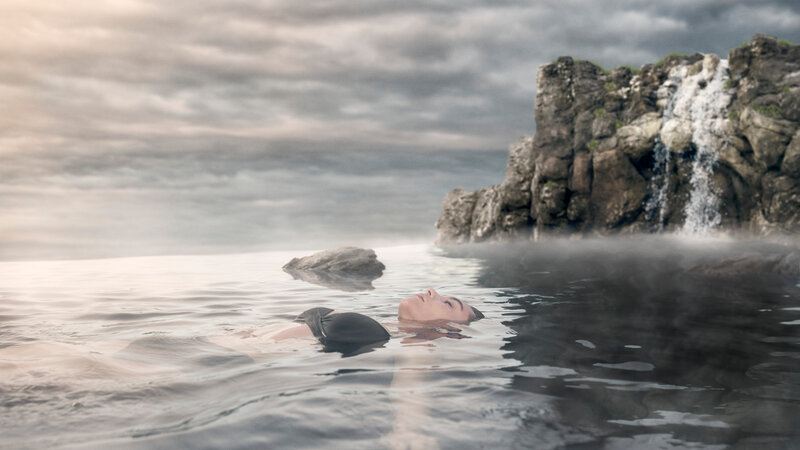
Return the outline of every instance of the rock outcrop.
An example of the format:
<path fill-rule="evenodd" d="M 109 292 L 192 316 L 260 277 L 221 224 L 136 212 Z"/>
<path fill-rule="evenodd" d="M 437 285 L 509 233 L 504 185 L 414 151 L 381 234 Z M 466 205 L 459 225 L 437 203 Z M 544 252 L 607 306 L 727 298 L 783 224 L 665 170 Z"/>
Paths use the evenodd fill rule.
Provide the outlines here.
<path fill-rule="evenodd" d="M 343 247 L 335 249 L 324 250 L 302 258 L 294 258 L 283 266 L 283 270 L 297 279 L 331 288 L 347 291 L 374 290 L 371 282 L 383 275 L 384 264 L 377 260 L 377 256 L 373 250 L 354 247 Z"/>
<path fill-rule="evenodd" d="M 562 57 L 537 72 L 536 135 L 512 143 L 504 183 L 476 191 L 453 190 L 445 196 L 443 212 L 437 223 L 439 245 L 536 237 L 545 234 L 609 234 L 684 230 L 698 234 L 719 229 L 748 231 L 759 235 L 800 230 L 800 46 L 765 35 L 756 35 L 750 42 L 731 51 L 726 61 L 714 55 L 670 55 L 658 63 L 645 65 L 638 72 L 624 66 L 608 72 L 591 62 Z"/>

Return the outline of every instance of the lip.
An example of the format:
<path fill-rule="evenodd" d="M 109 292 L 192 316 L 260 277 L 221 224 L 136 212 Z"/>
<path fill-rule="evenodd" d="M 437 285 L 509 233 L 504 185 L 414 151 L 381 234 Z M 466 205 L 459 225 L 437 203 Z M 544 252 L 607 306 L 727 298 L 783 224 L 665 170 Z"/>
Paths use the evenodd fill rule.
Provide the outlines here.
<path fill-rule="evenodd" d="M 419 294 L 416 294 L 417 297 L 424 303 L 425 301 L 423 295 Z"/>

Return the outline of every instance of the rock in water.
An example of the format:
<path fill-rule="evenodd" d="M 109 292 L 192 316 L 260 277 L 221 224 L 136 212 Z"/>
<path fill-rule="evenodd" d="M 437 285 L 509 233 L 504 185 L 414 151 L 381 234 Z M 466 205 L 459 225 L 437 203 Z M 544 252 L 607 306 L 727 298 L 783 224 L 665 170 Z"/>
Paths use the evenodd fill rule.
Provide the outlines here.
<path fill-rule="evenodd" d="M 375 278 L 381 276 L 385 267 L 382 263 L 378 261 L 374 250 L 354 247 L 342 247 L 342 248 L 323 250 L 312 255 L 300 258 L 295 258 L 282 267 L 285 269 L 289 268 L 297 270 L 316 270 L 334 272 L 338 272 L 342 274 L 357 276 L 371 276 Z"/>
<path fill-rule="evenodd" d="M 472 215 L 475 207 L 476 197 L 476 192 L 466 192 L 461 189 L 456 189 L 447 194 L 443 202 L 443 214 L 437 222 L 437 226 L 441 231 L 440 236 L 443 240 L 437 241 L 437 245 L 454 244 L 469 242 L 472 219 Z"/>
<path fill-rule="evenodd" d="M 437 222 L 437 245 L 509 240 L 513 238 L 535 239 L 548 234 L 588 236 L 651 231 L 680 231 L 687 234 L 711 234 L 719 230 L 748 231 L 758 235 L 800 233 L 800 45 L 757 34 L 748 44 L 731 50 L 726 60 L 713 55 L 670 55 L 657 63 L 644 65 L 639 71 L 624 67 L 606 71 L 594 63 L 563 57 L 538 69 L 535 109 L 536 135 L 521 139 L 510 147 L 504 183 L 474 191 L 454 190 L 444 198 L 443 213 Z"/>
<path fill-rule="evenodd" d="M 318 252 L 312 255 L 300 258 L 294 258 L 283 266 L 283 270 L 291 275 L 296 279 L 323 286 L 346 291 L 373 290 L 372 281 L 382 276 L 385 265 L 378 260 L 374 250 L 354 247 L 343 247 Z"/>

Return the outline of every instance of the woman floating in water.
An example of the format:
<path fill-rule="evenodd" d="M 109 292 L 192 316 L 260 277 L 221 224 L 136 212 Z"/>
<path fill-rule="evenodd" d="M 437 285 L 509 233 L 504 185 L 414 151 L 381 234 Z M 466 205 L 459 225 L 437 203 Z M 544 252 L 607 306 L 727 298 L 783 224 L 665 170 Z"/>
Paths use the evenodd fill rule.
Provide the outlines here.
<path fill-rule="evenodd" d="M 272 336 L 275 340 L 315 336 L 327 349 L 339 351 L 381 343 L 389 339 L 390 335 L 386 328 L 373 319 L 358 313 L 346 312 L 340 313 L 329 308 L 317 307 L 308 310 L 299 315 L 296 320 L 304 324 L 280 332 Z M 448 326 L 447 322 L 465 324 L 485 317 L 480 311 L 455 297 L 443 296 L 430 287 L 423 293 L 409 297 L 401 301 L 398 308 L 398 317 L 401 329 L 416 329 L 417 334 L 423 334 L 429 337 L 435 336 L 464 337 L 458 333 L 459 329 Z M 419 327 L 419 323 L 437 325 L 434 327 Z M 445 328 L 445 333 L 431 331 L 437 328 Z M 419 333 L 424 330 L 428 332 Z"/>

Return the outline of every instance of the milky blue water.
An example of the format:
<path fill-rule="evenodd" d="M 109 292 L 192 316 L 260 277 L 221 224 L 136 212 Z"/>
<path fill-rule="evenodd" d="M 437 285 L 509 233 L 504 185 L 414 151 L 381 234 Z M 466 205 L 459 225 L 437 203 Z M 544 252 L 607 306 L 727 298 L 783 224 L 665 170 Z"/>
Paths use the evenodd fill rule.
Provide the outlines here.
<path fill-rule="evenodd" d="M 723 240 L 689 241 L 673 238 L 633 238 L 628 240 L 572 241 L 492 247 L 463 247 L 454 252 L 421 245 L 375 249 L 387 269 L 371 291 L 343 292 L 295 280 L 279 268 L 298 252 L 280 252 L 203 256 L 166 256 L 97 260 L 0 263 L 0 432 L 3 448 L 571 448 L 791 448 L 800 442 L 800 290 L 796 277 L 761 274 L 723 278 L 688 271 L 696 265 L 746 253 L 776 254 L 786 249 L 759 243 Z M 276 342 L 267 336 L 313 305 L 363 313 L 387 324 L 394 338 L 373 351 L 346 357 L 305 338 Z M 396 306 L 403 297 L 428 287 L 457 296 L 481 309 L 487 318 L 460 328 L 459 336 L 420 339 L 396 326 Z"/>

